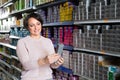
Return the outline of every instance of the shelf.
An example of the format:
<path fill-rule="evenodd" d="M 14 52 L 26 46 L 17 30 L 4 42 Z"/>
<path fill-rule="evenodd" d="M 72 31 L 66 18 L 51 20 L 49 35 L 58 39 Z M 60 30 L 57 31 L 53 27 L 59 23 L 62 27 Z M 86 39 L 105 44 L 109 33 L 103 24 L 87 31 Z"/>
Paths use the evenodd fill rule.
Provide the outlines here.
<path fill-rule="evenodd" d="M 13 79 L 13 78 L 12 74 L 11 74 L 4 69 L 5 68 L 0 67 L 0 71 L 1 70 L 6 74 Z"/>
<path fill-rule="evenodd" d="M 9 44 L 0 42 L 0 45 L 2 45 L 13 49 L 16 50 L 16 46 L 13 46 Z"/>
<path fill-rule="evenodd" d="M 87 80 L 94 80 L 96 79 L 92 79 L 88 77 L 81 75 L 77 73 L 74 73 L 74 75 L 76 75 L 81 76 L 81 77 L 86 79 Z"/>
<path fill-rule="evenodd" d="M 66 50 L 72 51 L 74 49 L 73 46 L 66 45 L 65 44 L 63 49 Z M 57 44 L 54 44 L 54 47 L 57 48 Z"/>
<path fill-rule="evenodd" d="M 63 3 L 69 0 L 55 0 L 57 1 L 50 2 L 43 4 L 41 4 L 36 6 L 36 9 L 45 8 L 51 6 L 52 6 Z"/>
<path fill-rule="evenodd" d="M 13 55 L 11 55 L 11 59 L 12 58 L 19 61 L 18 57 L 17 57 Z"/>
<path fill-rule="evenodd" d="M 1 52 L 0 53 L 0 54 L 11 59 L 11 56 L 5 53 Z"/>
<path fill-rule="evenodd" d="M 0 20 L 7 19 L 8 19 L 8 16 L 4 17 L 1 17 Z"/>
<path fill-rule="evenodd" d="M 65 45 L 64 48 L 64 50 L 69 50 L 69 51 L 73 50 L 73 46 L 69 46 Z"/>
<path fill-rule="evenodd" d="M 120 54 L 107 53 L 106 52 L 98 51 L 91 50 L 85 49 L 74 48 L 75 51 L 87 53 L 92 54 L 100 55 L 104 55 L 111 56 L 120 57 Z"/>
<path fill-rule="evenodd" d="M 22 72 L 22 70 L 13 65 L 11 65 L 12 67 L 13 68 L 18 71 L 21 72 Z"/>
<path fill-rule="evenodd" d="M 13 4 L 13 0 L 8 0 L 8 2 L 5 2 L 2 6 L 1 4 L 0 8 L 9 6 Z"/>
<path fill-rule="evenodd" d="M 9 16 L 18 14 L 25 13 L 34 12 L 35 9 L 37 9 L 33 6 L 34 7 L 31 7 L 17 11 L 15 11 L 9 14 Z"/>
<path fill-rule="evenodd" d="M 63 66 L 59 66 L 61 67 L 57 68 L 57 70 L 68 73 L 69 74 L 73 74 L 73 71 L 72 70 L 67 68 Z"/>
<path fill-rule="evenodd" d="M 2 34 L 5 34 L 10 32 L 10 30 L 0 30 L 1 35 Z"/>
<path fill-rule="evenodd" d="M 20 80 L 5 70 L 4 68 L 0 67 L 0 71 L 1 70 L 11 78 L 14 80 Z"/>
<path fill-rule="evenodd" d="M 56 22 L 43 24 L 43 27 L 50 26 L 62 26 L 69 25 L 73 25 L 75 23 L 72 21 L 67 21 L 63 22 Z"/>
<path fill-rule="evenodd" d="M 110 23 L 108 24 L 116 23 L 120 23 L 120 19 L 114 19 L 108 20 L 110 19 L 106 19 L 104 20 L 94 20 L 82 21 L 76 21 L 75 20 L 74 25 L 78 25 L 89 24 L 107 24 Z"/>
<path fill-rule="evenodd" d="M 20 39 L 20 37 L 12 35 L 10 35 L 9 38 L 18 39 Z"/>
<path fill-rule="evenodd" d="M 0 63 L 1 63 L 7 66 L 7 67 L 11 68 L 11 66 L 7 63 L 4 61 L 0 59 Z"/>

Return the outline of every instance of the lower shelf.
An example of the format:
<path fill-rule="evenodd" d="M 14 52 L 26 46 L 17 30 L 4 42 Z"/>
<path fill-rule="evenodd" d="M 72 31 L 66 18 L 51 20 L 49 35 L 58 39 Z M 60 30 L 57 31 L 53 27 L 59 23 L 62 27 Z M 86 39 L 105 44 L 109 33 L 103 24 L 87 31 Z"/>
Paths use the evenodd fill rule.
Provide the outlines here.
<path fill-rule="evenodd" d="M 68 73 L 69 74 L 73 74 L 73 71 L 72 70 L 67 68 L 63 66 L 60 66 L 57 70 Z"/>

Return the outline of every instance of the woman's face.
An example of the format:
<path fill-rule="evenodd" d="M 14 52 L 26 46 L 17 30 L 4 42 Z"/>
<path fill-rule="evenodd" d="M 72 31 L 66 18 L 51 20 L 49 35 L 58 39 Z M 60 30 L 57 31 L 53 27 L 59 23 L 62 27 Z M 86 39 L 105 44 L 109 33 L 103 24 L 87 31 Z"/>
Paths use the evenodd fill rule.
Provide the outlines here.
<path fill-rule="evenodd" d="M 41 28 L 42 28 L 41 24 L 38 20 L 34 18 L 30 18 L 28 21 L 28 29 L 30 33 L 31 36 L 40 36 Z"/>

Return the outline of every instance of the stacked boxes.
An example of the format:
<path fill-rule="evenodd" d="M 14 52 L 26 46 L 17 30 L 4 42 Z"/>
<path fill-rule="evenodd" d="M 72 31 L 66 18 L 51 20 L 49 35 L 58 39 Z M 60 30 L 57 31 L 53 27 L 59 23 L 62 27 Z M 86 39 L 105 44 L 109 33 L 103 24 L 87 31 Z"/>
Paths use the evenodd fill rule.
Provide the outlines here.
<path fill-rule="evenodd" d="M 73 20 L 72 17 L 73 13 L 73 9 L 74 7 L 71 2 L 67 2 L 62 5 L 61 3 L 60 7 L 60 11 L 58 12 L 60 12 L 59 17 L 60 15 L 60 22 L 66 21 L 70 21 Z"/>
<path fill-rule="evenodd" d="M 90 80 L 88 79 L 93 80 L 107 80 L 108 78 L 107 71 L 108 73 L 108 67 L 104 67 L 99 65 L 98 62 L 98 56 L 87 54 L 75 52 L 73 52 L 73 59 L 72 57 L 73 61 L 73 68 L 74 74 L 78 75 L 81 77 L 79 78 L 84 78 L 86 80 Z"/>
<path fill-rule="evenodd" d="M 120 17 L 120 2 L 119 1 L 116 3 L 115 4 L 116 8 L 115 6 L 116 12 L 116 18 L 119 19 Z"/>
<path fill-rule="evenodd" d="M 73 32 L 74 35 L 73 42 L 75 48 L 82 48 L 90 50 L 99 51 L 103 50 L 103 51 L 114 54 L 118 54 L 120 50 L 119 46 L 120 47 L 119 41 L 120 43 L 119 37 L 120 39 L 119 33 L 120 35 L 120 29 L 119 27 L 120 25 L 94 25 L 92 26 L 88 25 L 84 25 L 84 29 L 74 29 Z"/>
<path fill-rule="evenodd" d="M 58 40 L 59 38 L 59 43 L 63 43 L 64 33 L 63 35 L 64 32 L 63 27 L 59 27 L 59 34 L 58 32 L 59 35 Z"/>
<path fill-rule="evenodd" d="M 45 10 L 47 10 L 47 13 L 44 12 L 46 11 L 41 10 L 37 10 L 38 13 L 42 14 L 42 17 L 45 22 L 43 23 L 48 23 L 59 22 L 68 21 L 72 21 L 73 19 L 73 13 L 74 5 L 71 4 L 73 3 L 67 2 L 63 4 L 62 4 L 49 7 Z"/>
<path fill-rule="evenodd" d="M 62 55 L 65 61 L 64 62 L 63 66 L 69 69 L 70 67 L 70 63 L 69 56 L 70 52 L 65 50 L 64 50 Z"/>
<path fill-rule="evenodd" d="M 102 37 L 102 43 L 103 41 L 102 45 L 102 49 L 107 52 L 113 53 L 113 51 L 115 55 L 116 54 L 120 52 L 120 50 L 119 46 L 120 44 L 119 43 L 120 39 L 119 41 L 120 36 L 119 35 L 120 31 L 119 26 L 115 25 L 111 26 L 108 26 L 108 30 L 107 28 L 105 29 L 103 28 L 102 32 L 103 30 Z"/>
<path fill-rule="evenodd" d="M 80 47 L 78 45 L 79 41 L 82 41 L 78 39 L 79 37 L 79 29 L 75 28 L 73 31 L 73 46 L 77 48 Z"/>
<path fill-rule="evenodd" d="M 73 12 L 74 12 L 74 15 L 73 16 L 75 21 L 78 20 L 76 21 L 83 20 L 94 20 L 109 19 L 114 19 L 118 18 L 119 20 L 120 16 L 119 13 L 120 15 L 120 9 L 119 11 L 120 7 L 119 5 L 120 3 L 118 0 L 110 0 L 112 1 L 108 0 L 97 0 L 92 2 L 91 0 L 90 2 L 85 0 L 86 1 L 80 1 L 78 6 L 76 6 Z"/>
<path fill-rule="evenodd" d="M 64 44 L 67 45 L 71 45 L 72 47 L 73 43 L 73 28 L 71 27 L 64 27 Z"/>

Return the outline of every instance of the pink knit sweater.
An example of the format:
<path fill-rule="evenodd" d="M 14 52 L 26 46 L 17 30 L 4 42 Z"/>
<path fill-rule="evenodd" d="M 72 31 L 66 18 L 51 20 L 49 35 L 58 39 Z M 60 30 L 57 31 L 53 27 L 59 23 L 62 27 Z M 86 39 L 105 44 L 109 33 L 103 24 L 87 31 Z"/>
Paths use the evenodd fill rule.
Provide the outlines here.
<path fill-rule="evenodd" d="M 47 56 L 48 55 L 55 53 L 54 47 L 51 40 L 42 36 L 41 37 L 40 39 L 35 39 L 29 36 L 28 36 L 26 37 L 25 37 L 19 40 L 17 44 L 17 55 L 24 69 L 22 72 L 21 79 L 22 80 L 44 80 L 52 78 L 52 71 L 49 64 L 45 66 L 42 66 L 38 65 L 38 60 L 39 58 L 43 58 Z"/>

